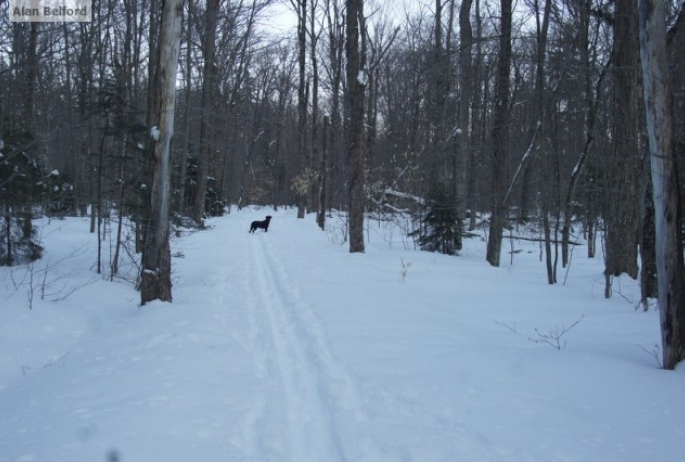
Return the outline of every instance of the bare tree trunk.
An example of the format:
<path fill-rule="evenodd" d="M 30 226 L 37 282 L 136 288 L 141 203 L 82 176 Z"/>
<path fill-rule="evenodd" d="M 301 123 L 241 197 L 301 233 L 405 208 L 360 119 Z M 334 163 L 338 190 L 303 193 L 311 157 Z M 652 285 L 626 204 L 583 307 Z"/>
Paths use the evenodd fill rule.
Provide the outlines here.
<path fill-rule="evenodd" d="M 429 84 L 429 90 L 432 94 L 430 99 L 429 120 L 430 126 L 429 137 L 431 156 L 428 160 L 430 165 L 428 190 L 432 189 L 442 175 L 445 159 L 445 109 L 447 98 L 447 60 L 443 42 L 442 5 L 442 0 L 435 0 L 434 23 L 433 32 L 432 57 L 430 65 Z"/>
<path fill-rule="evenodd" d="M 545 260 L 548 279 L 548 284 L 552 285 L 557 282 L 555 269 L 553 264 L 551 242 L 552 244 L 551 228 L 549 216 L 550 216 L 550 199 L 546 195 L 542 200 L 543 227 L 544 237 Z M 550 172 L 549 159 L 545 158 L 545 164 L 544 168 L 546 177 L 548 178 Z"/>
<path fill-rule="evenodd" d="M 118 274 L 119 266 L 120 253 L 122 242 L 121 238 L 124 218 L 124 212 L 129 213 L 125 206 L 125 183 L 123 180 L 120 185 L 117 225 L 114 256 L 113 257 L 111 265 L 111 274 L 110 279 L 113 280 L 114 276 Z M 124 158 L 127 154 L 128 136 L 125 135 L 122 142 L 122 150 Z M 126 170 L 126 164 L 125 160 L 122 160 L 121 171 L 121 179 L 125 178 Z"/>
<path fill-rule="evenodd" d="M 664 5 L 661 1 L 638 0 L 640 49 L 645 105 L 646 107 L 655 211 L 656 255 L 659 288 L 658 301 L 660 313 L 662 340 L 663 368 L 671 370 L 685 358 L 685 274 L 681 236 L 681 216 L 677 161 L 675 146 L 675 133 L 673 103 L 666 53 L 666 38 Z"/>
<path fill-rule="evenodd" d="M 638 86 L 639 66 L 639 40 L 637 34 L 637 12 L 635 8 L 634 0 L 618 0 L 616 3 L 613 62 L 615 88 L 614 111 L 615 126 L 614 133 L 614 151 L 610 177 L 609 199 L 611 205 L 608 209 L 605 260 L 605 274 L 609 283 L 611 277 L 625 273 L 634 279 L 638 276 L 637 258 L 639 219 L 639 196 L 637 188 L 639 181 L 639 143 L 638 138 L 639 126 Z"/>
<path fill-rule="evenodd" d="M 478 138 L 478 132 L 484 133 L 484 130 L 480 129 L 481 124 L 476 124 L 481 121 L 480 101 L 480 91 L 475 91 L 477 87 L 473 86 L 471 93 L 471 105 L 472 109 L 471 122 L 469 127 L 470 133 L 469 139 L 471 143 L 469 152 L 468 165 L 468 171 L 467 202 L 466 206 L 470 211 L 469 223 L 468 228 L 470 232 L 476 228 L 476 214 L 477 210 L 476 197 L 476 189 L 477 185 L 475 172 L 478 162 L 476 156 L 475 142 Z M 476 31 L 475 50 L 476 57 L 473 72 L 474 78 L 479 78 L 483 64 L 483 40 L 481 40 L 483 33 L 482 22 L 480 10 L 480 0 L 475 0 L 475 6 L 474 10 Z M 476 79 L 472 78 L 472 84 Z"/>
<path fill-rule="evenodd" d="M 177 205 L 177 210 L 184 215 L 189 211 L 188 205 L 185 198 L 186 194 L 186 184 L 188 157 L 190 149 L 190 125 L 191 111 L 192 79 L 192 46 L 186 46 L 185 91 L 185 109 L 184 113 L 183 144 L 180 157 L 179 165 L 180 171 L 179 175 Z M 192 21 L 188 20 L 186 23 L 186 40 L 188 44 L 192 42 Z M 192 14 L 192 0 L 189 0 L 189 15 Z"/>
<path fill-rule="evenodd" d="M 297 138 L 298 154 L 302 166 L 301 173 L 303 181 L 308 182 L 307 168 L 309 165 L 306 144 L 307 118 L 307 112 L 306 67 L 306 42 L 307 20 L 307 0 L 297 0 L 296 4 L 298 21 L 297 31 L 298 41 L 298 58 L 299 74 L 298 97 L 298 133 Z M 298 207 L 297 218 L 304 219 L 306 212 L 306 201 L 307 195 L 306 191 L 299 190 L 297 199 Z"/>
<path fill-rule="evenodd" d="M 486 255 L 486 259 L 492 266 L 499 267 L 500 261 L 503 227 L 506 220 L 507 205 L 504 201 L 506 188 L 508 184 L 507 166 L 509 153 L 510 81 L 511 58 L 512 50 L 511 41 L 512 19 L 512 0 L 501 0 L 501 29 L 500 33 L 497 81 L 497 101 L 495 109 L 493 134 L 494 142 L 494 162 L 492 210 Z"/>
<path fill-rule="evenodd" d="M 456 199 L 460 217 L 464 217 L 467 206 L 469 168 L 469 162 L 471 155 L 470 130 L 471 126 L 470 119 L 472 92 L 472 54 L 473 36 L 470 17 L 473 0 L 462 0 L 459 15 L 460 42 L 459 55 L 459 92 L 458 127 L 460 131 L 457 137 L 458 143 L 457 155 L 458 159 L 456 186 Z M 475 210 L 470 210 L 471 215 L 475 214 Z"/>
<path fill-rule="evenodd" d="M 542 162 L 545 178 L 549 180 L 551 171 L 548 146 L 548 127 L 546 110 L 546 78 L 545 74 L 550 12 L 551 12 L 551 0 L 544 0 L 544 11 L 541 18 L 541 0 L 535 0 L 533 5 L 536 24 L 537 53 L 535 90 L 534 99 L 534 115 L 533 119 L 534 127 L 530 127 L 534 131 L 532 141 L 535 151 L 541 151 L 544 157 Z M 549 218 L 550 208 L 549 198 L 545 197 L 543 208 L 543 223 L 545 240 L 546 265 L 549 285 L 557 282 L 556 273 L 552 265 L 551 250 L 551 232 Z M 526 162 L 527 166 L 532 164 L 524 156 L 522 163 Z M 524 181 L 524 191 L 526 186 Z"/>
<path fill-rule="evenodd" d="M 220 0 L 207 0 L 207 8 L 205 14 L 205 27 L 202 46 L 204 63 L 203 74 L 202 101 L 202 113 L 200 129 L 200 146 L 198 158 L 198 167 L 197 180 L 192 207 L 192 219 L 197 225 L 202 225 L 205 214 L 205 201 L 210 160 L 212 155 L 212 128 L 214 97 L 214 85 L 217 66 L 215 61 L 216 41 L 216 24 Z"/>
<path fill-rule="evenodd" d="M 171 185 L 171 142 L 173 135 L 175 100 L 175 86 L 180 44 L 180 33 L 183 10 L 183 0 L 164 0 L 159 45 L 159 68 L 157 72 L 157 89 L 159 93 L 158 104 L 154 113 L 158 123 L 152 128 L 153 144 L 153 175 L 150 210 L 145 245 L 142 258 L 141 281 L 141 305 L 156 299 L 170 302 L 172 298 L 171 287 L 171 259 L 169 241 L 170 227 Z"/>
<path fill-rule="evenodd" d="M 338 0 L 326 0 L 327 33 L 329 45 L 329 63 L 331 86 L 331 124 L 329 158 L 330 173 L 328 177 L 328 181 L 331 200 L 337 199 L 335 206 L 343 208 L 345 202 L 344 185 L 344 142 L 345 138 L 341 116 L 341 100 L 343 71 L 343 60 L 345 39 L 344 34 L 344 14 L 339 7 Z"/>
<path fill-rule="evenodd" d="M 318 99 L 319 85 L 319 67 L 317 55 L 318 38 L 318 34 L 315 27 L 316 23 L 316 9 L 317 1 L 311 3 L 310 14 L 310 57 L 312 72 L 312 87 L 311 96 L 312 104 L 311 127 L 311 155 L 307 166 L 312 172 L 312 180 L 316 180 L 316 184 L 312 184 L 307 193 L 311 197 L 309 200 L 312 208 L 317 207 L 317 222 L 318 220 L 318 205 L 319 200 L 318 185 L 320 183 L 319 174 L 316 174 L 316 162 L 319 156 L 319 125 L 318 121 L 319 117 L 319 103 Z"/>
<path fill-rule="evenodd" d="M 327 163 L 329 146 L 330 132 L 330 120 L 329 116 L 324 116 L 323 125 L 323 139 L 318 180 L 319 180 L 318 189 L 318 199 L 317 222 L 318 226 L 325 231 L 326 191 Z"/>
<path fill-rule="evenodd" d="M 275 208 L 279 201 L 284 201 L 283 192 L 286 188 L 283 172 L 282 148 L 284 136 L 284 130 L 283 128 L 286 108 L 290 100 L 289 96 L 291 92 L 290 83 L 291 81 L 289 72 L 285 71 L 279 75 L 278 97 L 277 103 L 276 122 L 276 130 L 274 152 L 274 163 L 272 168 L 273 174 L 273 181 L 272 202 Z"/>
<path fill-rule="evenodd" d="M 348 156 L 350 168 L 349 177 L 349 218 L 348 222 L 350 241 L 350 253 L 361 253 L 365 252 L 363 229 L 365 202 L 364 189 L 365 185 L 364 106 L 364 98 L 366 74 L 363 45 L 360 50 L 360 34 L 364 34 L 363 0 L 346 0 L 347 17 L 346 32 L 347 39 L 346 46 L 347 103 L 348 149 Z"/>

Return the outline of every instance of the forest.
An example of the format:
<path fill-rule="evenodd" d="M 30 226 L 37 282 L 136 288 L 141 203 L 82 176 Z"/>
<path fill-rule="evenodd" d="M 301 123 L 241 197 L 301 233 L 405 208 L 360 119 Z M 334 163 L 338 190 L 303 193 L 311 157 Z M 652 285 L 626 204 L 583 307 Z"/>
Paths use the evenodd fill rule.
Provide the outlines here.
<path fill-rule="evenodd" d="M 135 223 L 136 250 L 144 252 L 141 289 L 145 294 L 146 280 L 166 264 L 144 259 L 168 251 L 168 224 L 203 226 L 203 219 L 248 205 L 297 206 L 301 217 L 314 210 L 323 229 L 329 210 L 348 211 L 350 252 L 364 252 L 363 217 L 408 213 L 420 217 L 415 232 L 426 249 L 456 254 L 463 238 L 479 226 L 488 228 L 487 261 L 499 267 L 503 232 L 522 225 L 535 227 L 544 244 L 548 283 L 557 284 L 557 272 L 569 264 L 569 248 L 578 235 L 587 241 L 587 257 L 594 258 L 600 245 L 605 259 L 606 297 L 612 297 L 612 279 L 624 273 L 641 281 L 643 301 L 674 293 L 674 321 L 662 325 L 665 337 L 681 337 L 680 358 L 685 357 L 683 282 L 680 216 L 685 146 L 685 8 L 674 0 L 663 1 L 658 14 L 638 13 L 653 6 L 650 1 L 618 0 L 427 0 L 408 3 L 374 0 L 93 0 L 91 22 L 11 22 L 10 2 L 0 2 L 0 204 L 3 208 L 0 265 L 12 266 L 40 257 L 40 245 L 32 240 L 31 220 L 37 216 L 90 216 L 93 234 L 110 225 L 121 249 L 123 216 Z M 664 128 L 670 127 L 668 159 L 649 147 Z M 669 119 L 649 118 L 662 107 L 648 96 L 658 94 L 665 87 Z M 672 247 L 657 246 L 666 224 L 673 224 Z M 658 271 L 660 248 L 676 259 Z M 659 62 L 649 60 L 663 52 L 665 72 L 658 75 Z M 293 27 L 273 27 L 283 22 L 286 11 Z M 651 41 L 652 26 L 662 40 Z M 662 172 L 654 165 L 666 161 Z"/>

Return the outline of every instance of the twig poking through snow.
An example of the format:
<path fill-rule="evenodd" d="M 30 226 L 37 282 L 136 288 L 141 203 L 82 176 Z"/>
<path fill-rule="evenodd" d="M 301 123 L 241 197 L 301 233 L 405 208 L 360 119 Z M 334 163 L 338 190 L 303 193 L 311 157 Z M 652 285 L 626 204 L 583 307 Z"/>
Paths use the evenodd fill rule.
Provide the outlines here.
<path fill-rule="evenodd" d="M 403 258 L 401 256 L 401 262 L 402 268 L 401 272 L 402 280 L 403 284 L 405 282 L 409 267 L 411 266 L 411 261 L 405 262 Z"/>
<path fill-rule="evenodd" d="M 539 337 L 535 338 L 529 338 L 529 340 L 535 343 L 545 343 L 559 350 L 560 350 L 566 347 L 567 343 L 566 339 L 562 339 L 563 336 L 580 323 L 584 316 L 583 314 L 578 320 L 568 327 L 558 327 L 550 331 L 546 334 L 541 333 L 536 327 L 535 331 Z"/>
<path fill-rule="evenodd" d="M 504 322 L 496 321 L 492 321 L 496 324 L 503 327 L 513 333 L 518 334 L 515 321 L 510 324 L 508 324 Z"/>
<path fill-rule="evenodd" d="M 653 349 L 650 351 L 648 350 L 644 347 L 640 345 L 637 345 L 640 349 L 649 355 L 655 358 L 656 363 L 659 369 L 663 369 L 663 363 L 661 358 L 662 356 L 660 352 L 659 344 L 655 344 Z"/>

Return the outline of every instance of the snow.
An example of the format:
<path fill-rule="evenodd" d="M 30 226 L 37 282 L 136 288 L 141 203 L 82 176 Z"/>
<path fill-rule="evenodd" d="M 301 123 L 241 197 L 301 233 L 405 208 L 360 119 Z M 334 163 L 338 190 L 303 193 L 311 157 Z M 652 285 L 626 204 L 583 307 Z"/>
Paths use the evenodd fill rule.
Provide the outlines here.
<path fill-rule="evenodd" d="M 404 199 L 409 199 L 418 204 L 424 204 L 424 200 L 420 197 L 406 193 L 394 190 L 390 188 L 385 188 L 384 192 L 385 195 L 392 196 Z"/>
<path fill-rule="evenodd" d="M 365 70 L 361 69 L 358 73 L 357 80 L 360 85 L 365 86 L 368 84 L 368 76 Z"/>
<path fill-rule="evenodd" d="M 565 285 L 548 286 L 537 243 L 525 241 L 506 242 L 505 251 L 516 250 L 508 264 L 496 269 L 485 263 L 483 238 L 467 239 L 459 258 L 415 250 L 397 224 L 368 220 L 366 254 L 350 254 L 342 237 L 342 218 L 329 218 L 329 231 L 319 231 L 312 215 L 298 221 L 295 210 L 245 209 L 206 222 L 210 230 L 183 233 L 172 241 L 174 303 L 153 302 L 142 307 L 132 284 L 118 277 L 112 282 L 94 272 L 96 235 L 88 233 L 88 218 L 41 221 L 45 257 L 30 267 L 0 268 L 0 461 L 62 462 L 237 461 L 672 461 L 685 451 L 685 372 L 660 370 L 652 353 L 660 338 L 658 314 L 634 309 L 640 300 L 637 282 L 622 278 L 614 281 L 615 297 L 604 299 L 602 258 L 585 259 L 583 246 L 575 249 Z M 273 215 L 269 232 L 248 233 L 250 221 Z M 539 341 L 564 329 L 561 350 Z M 136 271 L 130 262 L 121 271 L 129 277 Z"/>

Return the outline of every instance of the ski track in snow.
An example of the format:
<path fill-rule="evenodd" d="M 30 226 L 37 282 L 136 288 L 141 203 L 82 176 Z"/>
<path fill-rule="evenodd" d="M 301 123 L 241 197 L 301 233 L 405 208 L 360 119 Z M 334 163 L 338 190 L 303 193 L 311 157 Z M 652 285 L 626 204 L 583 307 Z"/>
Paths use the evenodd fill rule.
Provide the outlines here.
<path fill-rule="evenodd" d="M 345 460 L 334 411 L 331 407 L 332 378 L 325 370 L 336 370 L 323 339 L 323 334 L 311 310 L 298 291 L 298 287 L 289 276 L 267 240 L 254 235 L 249 239 L 248 276 L 246 285 L 255 371 L 256 375 L 264 380 L 266 389 L 246 418 L 245 437 L 249 457 L 259 460 L 326 461 L 332 462 Z"/>
<path fill-rule="evenodd" d="M 325 331 L 314 309 L 303 294 L 297 278 L 279 256 L 277 245 L 268 235 L 247 233 L 240 248 L 240 261 L 246 262 L 242 284 L 244 289 L 249 330 L 245 344 L 251 353 L 255 375 L 261 384 L 251 402 L 247 403 L 239 430 L 240 435 L 235 435 L 231 442 L 243 451 L 245 461 L 333 462 L 352 460 L 368 461 L 447 460 L 466 455 L 474 461 L 494 461 L 492 452 L 484 451 L 469 439 L 470 432 L 450 419 L 427 412 L 411 400 L 394 395 L 376 384 L 359 378 L 331 353 Z M 436 440 L 452 441 L 453 447 L 449 453 L 435 454 L 429 441 L 423 441 L 415 434 L 400 442 L 392 437 L 392 428 L 413 427 L 429 434 Z"/>

